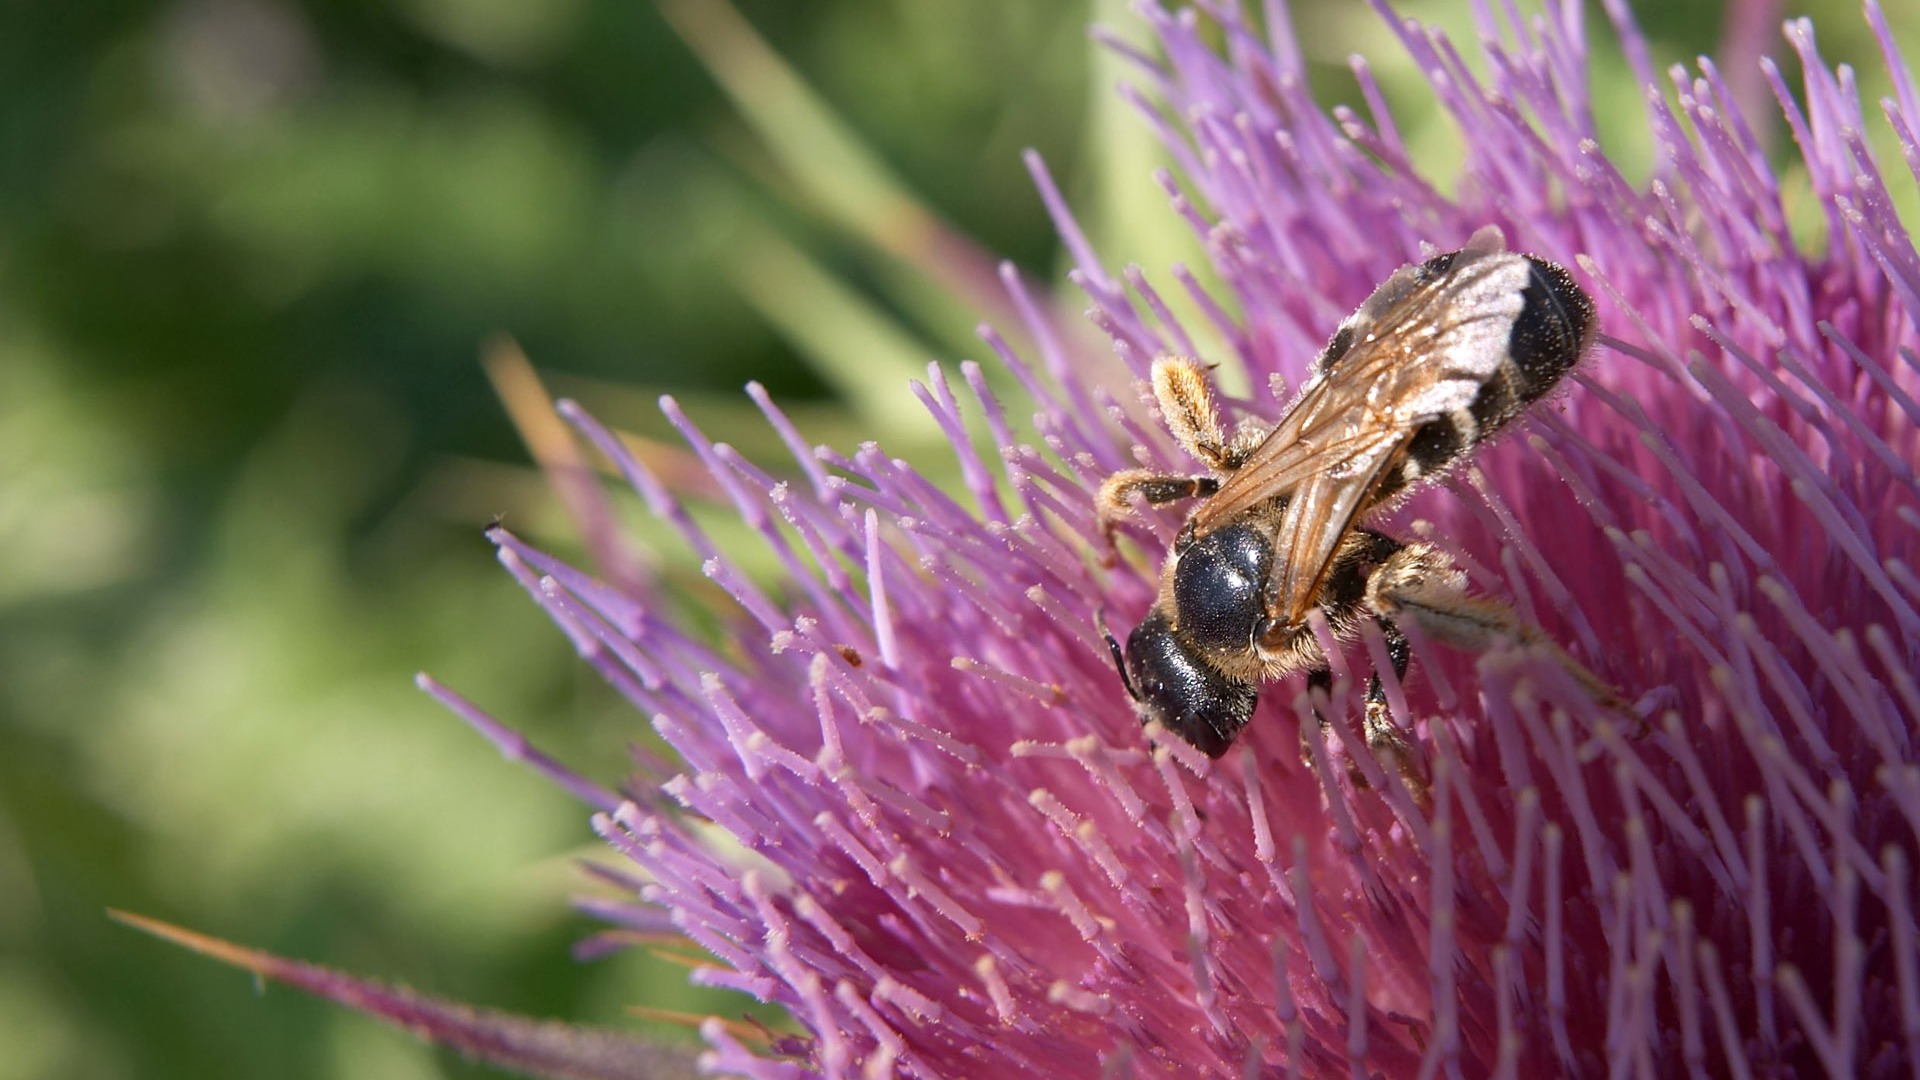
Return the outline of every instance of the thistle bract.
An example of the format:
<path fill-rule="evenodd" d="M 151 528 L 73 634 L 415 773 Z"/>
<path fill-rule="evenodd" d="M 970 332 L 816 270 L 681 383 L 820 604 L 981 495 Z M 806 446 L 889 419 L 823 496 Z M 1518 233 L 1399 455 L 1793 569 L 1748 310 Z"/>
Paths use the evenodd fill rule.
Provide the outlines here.
<path fill-rule="evenodd" d="M 677 527 L 736 605 L 724 647 L 665 621 L 651 598 L 566 567 L 497 530 L 502 559 L 680 757 L 646 766 L 615 796 L 553 770 L 601 808 L 596 827 L 635 870 L 632 905 L 596 905 L 615 924 L 676 928 L 713 954 L 696 979 L 785 1005 L 802 1033 L 750 1048 L 710 1022 L 708 1067 L 749 1075 L 1434 1074 L 1477 1076 L 1752 1074 L 1906 1075 L 1920 1066 L 1920 958 L 1911 875 L 1920 851 L 1920 576 L 1919 259 L 1888 190 L 1920 170 L 1920 98 L 1876 8 L 1868 7 L 1896 93 L 1867 114 L 1849 74 L 1820 60 L 1809 23 L 1789 24 L 1804 87 L 1761 62 L 1814 197 L 1822 243 L 1794 244 L 1781 180 L 1711 62 L 1658 77 L 1624 11 L 1607 7 L 1642 84 L 1657 155 L 1651 181 L 1630 183 L 1597 147 L 1578 4 L 1519 26 L 1486 20 L 1482 76 L 1438 33 L 1393 21 L 1465 141 L 1456 197 L 1444 198 L 1414 169 L 1363 63 L 1355 63 L 1368 112 L 1320 109 L 1278 4 L 1263 36 L 1234 12 L 1146 9 L 1161 51 L 1138 59 L 1137 102 L 1179 164 L 1164 186 L 1203 242 L 1227 295 L 1208 295 L 1188 272 L 1113 271 L 1090 248 L 1036 161 L 1035 169 L 1112 353 L 1078 355 L 1009 271 L 1030 349 L 983 337 L 1022 389 L 1016 405 L 995 400 L 978 365 L 932 371 L 916 392 L 953 441 L 966 489 L 950 495 L 877 446 L 817 451 L 756 391 L 795 459 L 784 480 L 665 410 L 785 570 L 777 588 L 756 586 L 615 437 L 575 410 L 569 414 L 663 520 Z M 1157 290 L 1183 290 L 1259 392 L 1229 408 L 1270 419 L 1339 320 L 1390 270 L 1493 223 L 1516 249 L 1565 263 L 1597 301 L 1603 338 L 1573 387 L 1383 525 L 1430 540 L 1633 704 L 1611 711 L 1540 649 L 1513 645 L 1475 657 L 1417 645 L 1413 673 L 1387 690 L 1422 786 L 1372 760 L 1357 729 L 1358 687 L 1382 658 L 1377 634 L 1341 652 L 1324 733 L 1294 683 L 1270 684 L 1240 744 L 1217 765 L 1140 729 L 1095 624 L 1098 612 L 1126 626 L 1146 611 L 1178 510 L 1145 519 L 1104 566 L 1090 496 L 1107 474 L 1138 465 L 1190 470 L 1135 388 L 1157 355 L 1198 351 Z M 1878 162 L 1862 132 L 1887 125 L 1905 160 Z M 1037 443 L 1018 442 L 1012 417 L 1031 413 Z"/>

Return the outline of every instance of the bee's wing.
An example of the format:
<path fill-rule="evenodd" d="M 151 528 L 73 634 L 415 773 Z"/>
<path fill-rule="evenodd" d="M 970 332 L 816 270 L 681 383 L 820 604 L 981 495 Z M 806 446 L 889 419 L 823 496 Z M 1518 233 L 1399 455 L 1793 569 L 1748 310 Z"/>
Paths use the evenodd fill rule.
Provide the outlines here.
<path fill-rule="evenodd" d="M 1502 253 L 1496 236 L 1484 231 L 1446 263 L 1403 268 L 1382 284 L 1341 328 L 1298 397 L 1262 443 L 1193 515 L 1194 532 L 1199 536 L 1278 496 L 1289 499 L 1275 534 L 1275 562 L 1269 609 L 1292 618 L 1303 617 L 1341 539 L 1372 506 L 1380 481 L 1399 464 L 1408 441 L 1427 422 L 1470 406 L 1482 387 L 1507 359 L 1510 334 L 1522 308 L 1532 268 L 1524 256 Z"/>
<path fill-rule="evenodd" d="M 1341 476 L 1322 473 L 1308 477 L 1293 493 L 1281 517 L 1274 539 L 1274 555 L 1266 599 L 1268 616 L 1283 626 L 1298 626 L 1315 603 L 1339 545 L 1375 501 L 1373 495 L 1381 479 L 1398 465 L 1410 437 L 1383 434 L 1345 460 Z"/>
<path fill-rule="evenodd" d="M 1310 477 L 1329 471 L 1337 476 L 1366 472 L 1364 459 L 1345 465 L 1376 447 L 1382 436 L 1408 436 L 1424 422 L 1470 405 L 1480 389 L 1506 359 L 1513 322 L 1519 314 L 1531 270 L 1526 257 L 1468 247 L 1444 272 L 1428 273 L 1425 267 L 1406 267 L 1394 274 L 1347 320 L 1290 407 L 1266 437 L 1193 515 L 1199 536 L 1276 496 L 1289 495 Z"/>

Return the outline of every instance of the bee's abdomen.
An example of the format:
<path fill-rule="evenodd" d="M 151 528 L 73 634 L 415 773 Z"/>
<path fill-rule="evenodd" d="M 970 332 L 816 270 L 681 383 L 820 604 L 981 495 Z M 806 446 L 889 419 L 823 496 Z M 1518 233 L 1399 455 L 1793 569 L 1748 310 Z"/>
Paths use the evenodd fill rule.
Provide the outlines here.
<path fill-rule="evenodd" d="M 1507 338 L 1506 354 L 1491 371 L 1468 406 L 1426 422 L 1415 431 L 1399 464 L 1383 477 L 1376 498 L 1384 500 L 1428 475 L 1444 470 L 1546 395 L 1577 362 L 1590 340 L 1594 326 L 1594 304 L 1563 267 L 1526 255 L 1530 273 L 1522 294 L 1522 304 Z"/>
<path fill-rule="evenodd" d="M 1520 313 L 1513 323 L 1506 360 L 1481 389 L 1469 409 L 1481 439 L 1500 428 L 1549 391 L 1577 363 L 1591 336 L 1595 314 L 1592 302 L 1561 266 L 1527 255 L 1531 271 Z"/>

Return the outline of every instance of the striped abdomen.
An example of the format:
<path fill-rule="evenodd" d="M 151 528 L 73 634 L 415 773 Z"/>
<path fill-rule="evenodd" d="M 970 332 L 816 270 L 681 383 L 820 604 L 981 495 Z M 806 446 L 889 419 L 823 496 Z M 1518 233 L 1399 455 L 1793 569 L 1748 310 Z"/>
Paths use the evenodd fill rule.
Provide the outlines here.
<path fill-rule="evenodd" d="M 1491 371 L 1468 406 L 1424 423 L 1412 436 L 1400 464 L 1382 477 L 1374 501 L 1389 499 L 1404 488 L 1448 467 L 1548 393 L 1578 361 L 1594 330 L 1594 305 L 1563 267 L 1531 256 L 1524 256 L 1530 271 L 1518 315 L 1514 317 L 1506 342 L 1506 354 Z"/>

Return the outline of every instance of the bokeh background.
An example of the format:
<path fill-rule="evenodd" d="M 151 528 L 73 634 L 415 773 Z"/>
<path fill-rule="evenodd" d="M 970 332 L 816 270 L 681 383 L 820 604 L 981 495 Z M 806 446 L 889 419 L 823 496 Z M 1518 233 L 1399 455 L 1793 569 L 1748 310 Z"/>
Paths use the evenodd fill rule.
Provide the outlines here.
<path fill-rule="evenodd" d="M 581 807 L 499 754 L 411 687 L 415 670 L 430 670 L 592 777 L 613 784 L 646 723 L 596 682 L 494 562 L 480 531 L 496 515 L 555 550 L 579 550 L 497 395 L 513 336 L 547 384 L 676 459 L 653 398 L 672 391 L 706 429 L 775 468 L 780 455 L 739 388 L 759 379 L 816 440 L 848 447 L 871 437 L 937 471 L 940 458 L 904 383 L 928 362 L 987 358 L 971 329 L 999 303 L 980 271 L 1006 257 L 1073 312 L 1060 252 L 1019 153 L 1040 149 L 1108 259 L 1150 267 L 1199 259 L 1149 176 L 1158 159 L 1144 129 L 1110 92 L 1124 69 L 1087 37 L 1090 22 L 1144 37 L 1123 4 L 1106 0 L 403 0 L 103 2 L 7 4 L 0 32 L 0 1077 L 446 1077 L 490 1074 L 375 1023 L 178 951 L 107 920 L 109 906 L 490 1006 L 691 1037 L 660 1010 L 745 1012 L 742 1000 L 688 990 L 683 966 L 637 949 L 583 965 L 568 950 L 595 927 L 567 899 L 594 890 L 576 863 L 597 853 Z M 1294 5 L 1324 99 L 1357 102 L 1344 58 L 1366 52 L 1410 140 L 1444 174 L 1450 136 L 1373 12 L 1342 0 Z M 1664 65 L 1736 40 L 1781 56 L 1778 4 L 1650 4 L 1639 14 Z M 1634 173 L 1646 169 L 1638 90 L 1611 57 L 1601 62 L 1611 150 Z M 1855 4 L 1813 4 L 1826 54 L 1855 61 L 1877 95 L 1881 65 Z M 701 590 L 687 555 L 636 526 L 636 545 L 676 589 Z M 1466 0 L 1428 0 L 1399 10 L 1471 34 Z M 1914 15 L 1892 14 L 1911 55 L 1920 53 Z M 1597 11 L 1590 14 L 1597 52 L 1613 50 Z"/>

